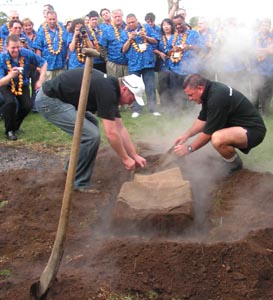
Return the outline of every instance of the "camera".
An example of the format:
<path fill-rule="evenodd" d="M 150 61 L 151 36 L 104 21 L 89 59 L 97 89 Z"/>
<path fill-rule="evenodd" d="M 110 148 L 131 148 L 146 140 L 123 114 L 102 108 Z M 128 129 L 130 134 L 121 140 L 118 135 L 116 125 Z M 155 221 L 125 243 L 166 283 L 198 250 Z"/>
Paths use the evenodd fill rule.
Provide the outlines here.
<path fill-rule="evenodd" d="M 23 71 L 23 67 L 17 67 L 17 69 L 19 72 L 20 73 L 24 72 Z"/>
<path fill-rule="evenodd" d="M 87 32 L 85 28 L 83 27 L 81 27 L 80 30 L 81 35 L 86 35 Z"/>
<path fill-rule="evenodd" d="M 20 41 L 21 43 L 25 43 L 26 42 L 26 38 L 24 37 L 20 37 Z"/>

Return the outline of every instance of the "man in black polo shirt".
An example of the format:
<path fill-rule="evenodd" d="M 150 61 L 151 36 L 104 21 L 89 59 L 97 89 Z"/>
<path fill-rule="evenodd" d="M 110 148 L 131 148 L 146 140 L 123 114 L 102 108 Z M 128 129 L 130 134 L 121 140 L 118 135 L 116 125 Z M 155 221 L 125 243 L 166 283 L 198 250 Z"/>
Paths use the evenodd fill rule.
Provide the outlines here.
<path fill-rule="evenodd" d="M 227 164 L 231 173 L 242 168 L 242 162 L 236 151 L 236 148 L 246 154 L 254 147 L 258 145 L 263 141 L 266 131 L 265 125 L 262 118 L 259 113 L 250 101 L 242 94 L 233 88 L 218 82 L 209 81 L 198 74 L 192 74 L 187 77 L 183 84 L 183 88 L 190 101 L 203 105 L 199 115 L 192 126 L 182 136 L 178 137 L 175 141 L 174 151 L 176 155 L 181 156 L 189 154 L 204 146 L 210 141 L 214 147 L 219 153 Z M 185 144 L 187 140 L 198 134 L 197 138 L 190 144 Z"/>
<path fill-rule="evenodd" d="M 100 133 L 98 125 L 98 119 L 94 114 L 101 118 L 105 134 L 111 146 L 119 156 L 122 162 L 127 170 L 134 170 L 136 166 L 146 167 L 146 160 L 142 157 L 138 155 L 127 131 L 122 122 L 120 113 L 118 107 L 124 104 L 130 104 L 135 100 L 141 105 L 145 105 L 142 96 L 145 89 L 143 81 L 141 77 L 134 75 L 129 75 L 118 79 L 107 75 L 97 70 L 93 69 L 89 92 L 87 105 L 82 134 L 78 161 L 74 186 L 75 190 L 86 192 L 93 192 L 90 188 L 90 182 L 100 141 Z M 83 75 L 83 68 L 77 68 L 62 73 L 58 76 L 44 83 L 36 98 L 35 104 L 39 113 L 47 120 L 71 135 L 73 135 L 76 120 L 76 116 Z M 67 170 L 68 162 L 65 166 L 65 170 Z"/>

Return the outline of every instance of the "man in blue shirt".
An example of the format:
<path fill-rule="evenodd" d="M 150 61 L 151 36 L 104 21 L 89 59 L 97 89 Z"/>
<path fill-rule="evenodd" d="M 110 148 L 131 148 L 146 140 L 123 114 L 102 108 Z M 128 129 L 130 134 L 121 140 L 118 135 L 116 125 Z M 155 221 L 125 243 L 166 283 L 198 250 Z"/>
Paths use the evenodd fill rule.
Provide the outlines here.
<path fill-rule="evenodd" d="M 145 84 L 145 90 L 148 108 L 149 112 L 156 116 L 160 116 L 160 114 L 156 109 L 155 82 L 155 75 L 154 68 L 155 64 L 154 53 L 153 51 L 159 39 L 159 37 L 154 31 L 151 26 L 147 24 L 141 25 L 134 14 L 129 14 L 126 19 L 127 27 L 127 34 L 126 39 L 123 40 L 123 46 L 122 50 L 124 54 L 125 53 L 128 60 L 128 70 L 129 74 L 135 74 L 139 76 L 142 76 Z M 139 116 L 142 110 L 140 106 L 135 102 L 133 104 L 133 111 L 132 118 L 140 117 Z"/>
<path fill-rule="evenodd" d="M 42 25 L 38 31 L 36 39 L 32 47 L 36 49 L 36 53 L 47 61 L 48 65 L 48 69 L 46 77 L 46 80 L 50 79 L 55 76 L 64 71 L 66 65 L 67 49 L 67 42 L 68 34 L 64 28 L 58 23 L 57 18 L 57 14 L 55 11 L 49 10 L 46 16 L 46 21 Z"/>
<path fill-rule="evenodd" d="M 20 126 L 24 119 L 32 108 L 32 102 L 30 97 L 29 84 L 29 76 L 30 66 L 35 66 L 40 68 L 40 75 L 35 87 L 36 90 L 40 88 L 45 78 L 47 65 L 46 61 L 30 50 L 20 47 L 20 39 L 18 35 L 13 34 L 8 36 L 6 41 L 7 51 L 0 54 L 0 92 L 2 93 L 5 103 L 2 107 L 3 114 L 5 125 L 5 132 L 9 140 L 16 140 L 17 138 L 15 132 L 19 130 Z"/>
<path fill-rule="evenodd" d="M 193 30 L 188 30 L 184 18 L 180 15 L 176 15 L 173 19 L 176 29 L 176 33 L 169 39 L 167 53 L 169 57 L 169 69 L 171 70 L 170 81 L 170 86 L 173 92 L 173 102 L 177 108 L 186 108 L 188 104 L 186 96 L 181 88 L 184 78 L 188 75 L 192 73 L 198 73 L 200 67 L 198 54 L 200 50 L 201 45 L 200 41 L 200 37 L 197 31 Z"/>
<path fill-rule="evenodd" d="M 101 52 L 107 61 L 106 66 L 107 74 L 117 77 L 120 77 L 128 75 L 128 61 L 125 54 L 121 52 L 123 44 L 122 39 L 127 39 L 127 33 L 125 29 L 126 24 L 123 21 L 123 13 L 121 9 L 117 9 L 112 11 L 112 23 L 104 28 L 101 38 L 99 42 Z"/>

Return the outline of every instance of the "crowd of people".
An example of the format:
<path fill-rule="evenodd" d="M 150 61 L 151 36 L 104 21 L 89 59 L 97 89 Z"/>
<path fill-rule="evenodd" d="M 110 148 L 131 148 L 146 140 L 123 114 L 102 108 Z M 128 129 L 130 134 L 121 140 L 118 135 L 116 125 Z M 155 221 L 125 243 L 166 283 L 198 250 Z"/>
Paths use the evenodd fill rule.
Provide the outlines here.
<path fill-rule="evenodd" d="M 190 109 L 189 100 L 191 95 L 182 88 L 184 82 L 192 74 L 200 74 L 199 83 L 194 88 L 202 87 L 203 92 L 207 90 L 200 78 L 215 82 L 220 82 L 237 90 L 246 96 L 257 110 L 264 115 L 269 115 L 273 90 L 273 36 L 271 32 L 271 20 L 264 19 L 246 36 L 243 32 L 245 27 L 231 19 L 217 28 L 211 27 L 207 19 L 201 16 L 195 29 L 187 21 L 186 10 L 178 7 L 178 0 L 173 0 L 173 6 L 162 22 L 156 22 L 156 16 L 151 12 L 147 13 L 144 20 L 139 20 L 135 14 L 131 13 L 124 17 L 122 9 L 109 10 L 103 7 L 99 12 L 92 10 L 84 16 L 63 23 L 59 21 L 57 13 L 52 5 L 48 4 L 43 7 L 44 20 L 35 31 L 33 22 L 28 18 L 20 19 L 18 11 L 11 12 L 6 23 L 2 25 L 0 32 L 0 91 L 3 103 L 1 108 L 8 140 L 16 140 L 22 122 L 29 112 L 37 110 L 35 102 L 36 91 L 45 92 L 41 89 L 42 83 L 53 80 L 65 72 L 84 67 L 86 58 L 82 48 L 93 48 L 99 51 L 101 56 L 94 58 L 94 68 L 112 78 L 120 79 L 131 91 L 135 87 L 125 82 L 135 83 L 131 76 L 143 79 L 148 112 L 158 118 L 163 113 L 175 114 L 180 111 Z M 178 139 L 175 143 L 177 156 L 192 152 L 202 146 L 204 142 L 189 148 L 183 148 L 184 138 Z M 132 118 L 138 118 L 143 112 L 143 106 L 136 100 L 131 104 Z M 240 148 L 247 148 L 247 140 L 242 138 L 242 132 L 240 132 L 240 142 L 231 141 Z M 137 159 L 136 164 L 145 165 L 144 160 L 138 157 L 135 151 L 131 149 Z M 214 131 L 208 130 L 206 134 L 208 141 Z M 225 158 L 229 160 L 235 157 L 232 151 Z M 127 152 L 123 149 L 119 154 L 124 157 Z M 122 132 L 123 128 L 118 122 L 116 125 Z M 113 121 L 113 115 L 105 118 Z M 127 160 L 127 169 L 133 169 L 133 163 L 129 168 Z M 70 101 L 76 108 L 75 99 Z M 203 122 L 200 130 L 206 128 Z M 207 117 L 202 114 L 202 122 Z M 236 92 L 236 98 L 240 98 Z M 217 125 L 214 130 L 218 130 Z M 67 79 L 64 75 L 63 80 Z"/>

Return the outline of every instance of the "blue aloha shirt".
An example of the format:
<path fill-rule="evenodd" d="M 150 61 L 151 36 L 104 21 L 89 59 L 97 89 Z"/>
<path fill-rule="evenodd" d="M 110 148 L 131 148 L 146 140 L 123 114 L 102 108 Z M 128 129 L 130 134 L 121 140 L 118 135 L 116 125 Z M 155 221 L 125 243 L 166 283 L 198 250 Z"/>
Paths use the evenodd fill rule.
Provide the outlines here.
<path fill-rule="evenodd" d="M 125 24 L 123 24 L 122 28 L 119 28 L 119 34 L 120 38 L 119 41 L 116 37 L 114 27 L 111 25 L 107 26 L 103 32 L 99 42 L 99 44 L 103 47 L 107 49 L 107 57 L 108 61 L 118 64 L 125 65 L 129 64 L 125 54 L 122 51 L 123 44 L 122 41 L 123 40 L 127 38 L 127 33 L 125 30 Z"/>
<path fill-rule="evenodd" d="M 37 36 L 37 33 L 34 29 L 33 32 L 34 36 L 33 39 L 31 39 L 27 36 L 25 34 L 25 37 L 29 46 L 32 50 L 33 51 L 35 51 L 34 46 L 33 48 L 34 42 Z"/>
<path fill-rule="evenodd" d="M 254 57 L 251 62 L 251 72 L 254 73 L 267 76 L 273 77 L 273 57 L 272 55 L 268 55 L 264 57 L 261 57 L 260 59 L 255 56 Z M 260 32 L 258 34 L 253 41 L 254 47 L 263 48 L 273 48 L 273 34 L 269 33 L 268 33 L 266 37 L 263 37 Z"/>
<path fill-rule="evenodd" d="M 74 69 L 80 67 L 84 67 L 85 64 L 85 60 L 84 62 L 80 62 L 78 59 L 77 55 L 77 51 L 76 47 L 75 50 L 71 52 L 69 49 L 70 48 L 66 48 L 68 49 L 68 58 L 69 56 L 68 63 L 68 69 Z M 72 41 L 74 33 L 68 33 L 68 41 L 67 39 L 68 46 Z M 90 40 L 93 41 L 93 38 L 89 32 L 90 31 L 87 31 Z M 82 38 L 80 37 L 79 37 L 81 45 L 82 43 Z"/>
<path fill-rule="evenodd" d="M 178 74 L 183 75 L 187 75 L 193 73 L 198 73 L 200 70 L 200 63 L 198 54 L 194 51 L 192 50 L 188 50 L 183 53 L 182 59 L 178 62 L 175 62 L 169 61 L 169 69 Z M 185 45 L 194 45 L 199 47 L 202 48 L 202 46 L 199 33 L 197 31 L 193 30 L 186 30 L 187 37 L 186 40 Z M 175 35 L 173 35 L 168 41 L 168 51 L 173 48 L 172 43 Z M 182 39 L 182 35 L 179 35 L 174 45 L 178 45 L 181 44 Z"/>
<path fill-rule="evenodd" d="M 7 23 L 4 23 L 1 27 L 1 31 L 3 39 L 5 40 L 10 33 L 8 28 Z"/>
<path fill-rule="evenodd" d="M 23 83 L 24 87 L 29 85 L 29 76 L 30 66 L 33 65 L 37 67 L 42 67 L 46 61 L 41 57 L 33 52 L 33 51 L 23 48 L 22 47 L 19 51 L 19 55 L 18 60 L 14 60 L 7 51 L 0 54 L 0 78 L 2 78 L 8 74 L 8 68 L 6 62 L 8 60 L 10 60 L 12 67 L 19 67 L 19 61 L 20 57 L 24 57 L 23 81 Z M 18 77 L 17 77 L 13 79 L 16 85 L 18 84 Z"/>
<path fill-rule="evenodd" d="M 94 32 L 98 42 L 99 45 L 101 37 L 102 35 L 102 31 L 103 33 L 101 25 L 97 25 L 99 26 L 95 29 L 93 29 Z M 93 62 L 94 60 L 94 64 L 100 64 L 105 63 L 104 59 L 100 57 L 94 57 Z M 89 28 L 87 28 L 88 30 L 88 34 L 90 33 L 91 37 L 92 36 L 90 32 Z M 107 25 L 105 24 L 105 26 L 109 26 Z M 93 40 L 94 40 L 93 36 L 92 39 Z"/>
<path fill-rule="evenodd" d="M 142 52 L 138 52 L 134 49 L 132 45 L 131 44 L 126 54 L 126 56 L 128 60 L 128 69 L 129 73 L 135 72 L 146 68 L 154 68 L 155 64 L 155 57 L 153 52 L 154 48 L 155 50 L 156 44 L 152 44 L 148 42 L 147 43 L 147 47 L 146 51 Z M 129 30 L 129 32 L 132 31 L 139 31 L 143 28 L 141 27 L 144 26 L 146 33 L 147 36 L 152 37 L 159 41 L 159 37 L 150 25 L 146 24 L 142 25 L 139 22 L 136 30 Z M 135 41 L 137 45 L 143 43 L 143 38 L 139 37 L 141 36 L 135 36 Z M 126 37 L 126 39 L 122 38 L 122 43 L 124 44 L 128 39 L 128 34 L 127 32 Z"/>
<path fill-rule="evenodd" d="M 38 30 L 38 32 L 37 36 L 33 44 L 33 47 L 41 51 L 41 56 L 47 61 L 48 65 L 47 71 L 51 71 L 64 68 L 66 63 L 67 47 L 67 40 L 68 34 L 66 30 L 63 30 L 62 36 L 63 42 L 62 48 L 60 53 L 56 55 L 51 53 L 50 53 L 46 40 L 45 33 L 42 27 Z M 58 49 L 59 37 L 58 39 L 59 29 L 56 29 L 56 31 L 51 31 L 48 27 L 48 25 L 46 25 L 51 39 L 53 48 L 55 51 Z"/>
<path fill-rule="evenodd" d="M 159 71 L 165 71 L 169 70 L 170 59 L 167 56 L 164 62 L 158 54 L 157 60 L 159 65 L 158 64 Z M 166 45 L 163 41 L 163 35 L 160 35 L 160 39 L 158 44 L 157 47 L 158 50 L 166 54 L 167 54 L 169 48 L 168 45 L 168 41 L 166 38 Z M 174 35 L 170 36 L 173 37 L 173 36 Z"/>

